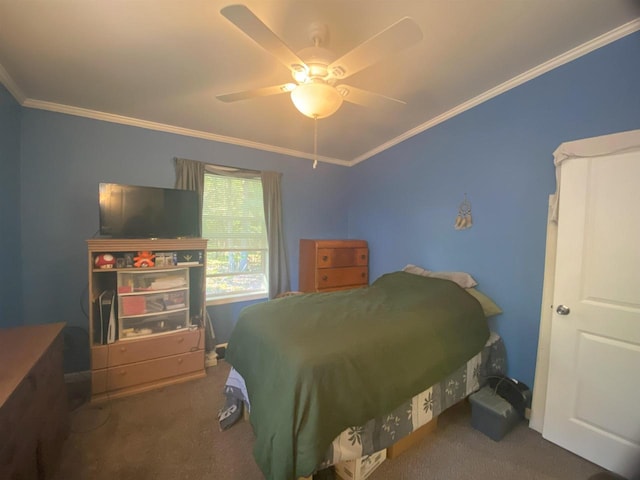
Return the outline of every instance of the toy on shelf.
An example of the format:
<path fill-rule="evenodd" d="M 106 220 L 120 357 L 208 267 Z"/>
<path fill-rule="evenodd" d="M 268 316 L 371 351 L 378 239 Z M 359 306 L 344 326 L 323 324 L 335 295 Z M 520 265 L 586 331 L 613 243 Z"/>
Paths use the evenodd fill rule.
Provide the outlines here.
<path fill-rule="evenodd" d="M 101 253 L 96 256 L 94 262 L 95 267 L 102 269 L 109 269 L 113 268 L 116 262 L 116 258 L 112 254 L 106 253 Z"/>
<path fill-rule="evenodd" d="M 140 251 L 137 256 L 134 257 L 134 267 L 154 267 L 154 260 L 155 256 L 152 252 L 146 251 Z"/>

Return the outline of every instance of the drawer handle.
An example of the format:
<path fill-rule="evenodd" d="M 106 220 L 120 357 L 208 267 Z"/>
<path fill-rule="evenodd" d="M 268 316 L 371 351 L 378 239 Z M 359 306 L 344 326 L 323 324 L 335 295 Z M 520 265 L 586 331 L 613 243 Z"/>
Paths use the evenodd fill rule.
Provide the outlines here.
<path fill-rule="evenodd" d="M 327 281 L 328 280 L 328 276 L 327 275 L 323 275 L 322 278 L 323 281 Z"/>
<path fill-rule="evenodd" d="M 364 273 L 361 273 L 362 278 L 365 278 L 366 277 L 366 273 L 362 272 Z"/>
<path fill-rule="evenodd" d="M 184 341 L 184 337 L 180 337 L 177 339 L 177 343 L 182 343 Z"/>
<path fill-rule="evenodd" d="M 178 358 L 178 363 L 181 364 L 183 363 L 183 358 Z"/>
<path fill-rule="evenodd" d="M 362 260 L 366 259 L 366 255 L 362 254 L 361 257 Z"/>
<path fill-rule="evenodd" d="M 327 261 L 328 260 L 328 256 L 324 255 L 322 258 L 323 261 Z"/>
<path fill-rule="evenodd" d="M 126 375 L 127 371 L 125 370 L 121 370 L 120 372 L 119 370 L 119 375 L 122 376 Z"/>
<path fill-rule="evenodd" d="M 126 347 L 122 346 L 124 347 L 120 347 L 120 352 L 124 353 L 127 350 Z"/>

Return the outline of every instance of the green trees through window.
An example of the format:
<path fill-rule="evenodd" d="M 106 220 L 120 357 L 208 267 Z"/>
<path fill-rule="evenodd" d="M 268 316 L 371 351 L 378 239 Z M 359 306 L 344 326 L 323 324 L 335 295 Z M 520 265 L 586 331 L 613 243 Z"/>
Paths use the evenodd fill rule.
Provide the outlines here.
<path fill-rule="evenodd" d="M 202 216 L 202 236 L 208 239 L 207 256 L 206 287 L 207 300 L 236 299 L 254 298 L 267 295 L 268 287 L 268 245 L 264 215 L 262 186 L 260 178 L 243 178 L 205 173 Z"/>

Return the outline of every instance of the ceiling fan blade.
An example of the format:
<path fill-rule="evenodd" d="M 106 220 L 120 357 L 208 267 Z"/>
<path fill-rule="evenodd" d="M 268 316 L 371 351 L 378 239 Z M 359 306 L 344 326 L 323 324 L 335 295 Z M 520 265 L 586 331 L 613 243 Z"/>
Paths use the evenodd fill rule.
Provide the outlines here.
<path fill-rule="evenodd" d="M 306 68 L 305 63 L 267 26 L 250 10 L 245 5 L 232 5 L 222 8 L 220 13 L 259 45 L 274 56 L 289 69 Z"/>
<path fill-rule="evenodd" d="M 364 42 L 329 65 L 328 70 L 334 77 L 342 79 L 354 74 L 359 71 L 377 62 L 386 56 L 403 49 L 421 40 L 423 36 L 421 29 L 415 21 L 408 17 L 404 18 L 393 24 Z"/>
<path fill-rule="evenodd" d="M 404 101 L 365 90 L 349 85 L 341 84 L 336 86 L 336 88 L 343 97 L 343 100 L 352 103 L 368 107 L 383 107 L 392 104 L 399 104 L 406 105 Z"/>
<path fill-rule="evenodd" d="M 267 96 L 291 92 L 297 86 L 291 82 L 286 84 L 278 85 L 243 91 L 226 94 L 218 95 L 215 97 L 219 100 L 227 103 L 259 97 L 263 96 Z"/>

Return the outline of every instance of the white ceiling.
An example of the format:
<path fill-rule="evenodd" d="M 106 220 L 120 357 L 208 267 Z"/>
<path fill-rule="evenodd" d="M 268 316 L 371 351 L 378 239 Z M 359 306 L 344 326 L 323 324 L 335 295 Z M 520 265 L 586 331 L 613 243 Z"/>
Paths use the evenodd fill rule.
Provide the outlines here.
<path fill-rule="evenodd" d="M 303 116 L 294 107 L 287 93 L 232 103 L 219 102 L 214 95 L 291 82 L 290 72 L 219 13 L 221 8 L 235 1 L 207 0 L 0 0 L 0 80 L 23 106 L 51 110 L 281 152 L 303 158 L 313 158 L 313 120 Z M 640 29 L 640 2 L 636 0 L 243 0 L 248 7 L 295 52 L 311 45 L 307 31 L 313 21 L 327 24 L 330 31 L 329 48 L 340 56 L 401 18 L 409 15 L 420 25 L 424 40 L 348 78 L 354 86 L 406 101 L 406 105 L 367 108 L 345 102 L 335 115 L 318 121 L 318 152 L 320 160 L 343 164 L 355 164 L 478 103 L 609 42 Z"/>

